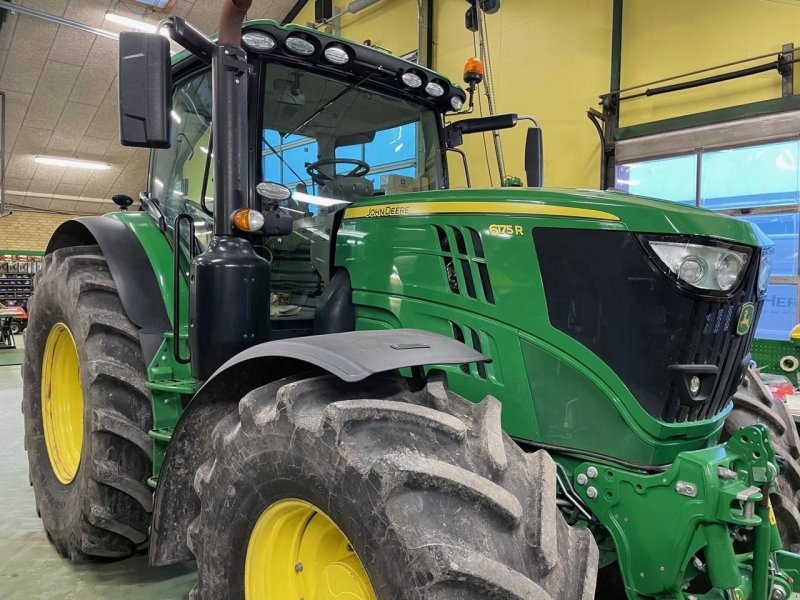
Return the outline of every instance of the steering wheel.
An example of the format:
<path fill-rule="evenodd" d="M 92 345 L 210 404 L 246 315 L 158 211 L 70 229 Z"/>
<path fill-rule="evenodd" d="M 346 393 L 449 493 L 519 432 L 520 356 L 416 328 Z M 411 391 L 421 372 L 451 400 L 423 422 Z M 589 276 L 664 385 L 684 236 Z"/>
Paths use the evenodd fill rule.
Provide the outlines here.
<path fill-rule="evenodd" d="M 338 177 L 362 177 L 369 173 L 370 169 L 370 165 L 364 161 L 356 159 L 341 158 L 319 160 L 306 165 L 306 171 L 311 177 L 314 183 L 321 186 Z M 353 169 L 346 173 L 330 175 L 320 170 L 320 167 L 342 164 L 354 165 Z"/>

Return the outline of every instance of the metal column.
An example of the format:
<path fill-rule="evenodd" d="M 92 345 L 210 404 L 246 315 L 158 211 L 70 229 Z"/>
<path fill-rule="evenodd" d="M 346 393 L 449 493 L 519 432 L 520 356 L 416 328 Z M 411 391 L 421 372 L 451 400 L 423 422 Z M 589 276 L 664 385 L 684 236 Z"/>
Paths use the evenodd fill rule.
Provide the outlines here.
<path fill-rule="evenodd" d="M 433 68 L 433 39 L 434 15 L 433 0 L 420 0 L 418 7 L 419 24 L 418 45 L 418 50 L 419 64 L 428 68 Z"/>
<path fill-rule="evenodd" d="M 6 207 L 6 187 L 5 183 L 6 163 L 6 93 L 0 90 L 0 100 L 1 104 L 0 109 L 0 218 L 10 214 Z"/>

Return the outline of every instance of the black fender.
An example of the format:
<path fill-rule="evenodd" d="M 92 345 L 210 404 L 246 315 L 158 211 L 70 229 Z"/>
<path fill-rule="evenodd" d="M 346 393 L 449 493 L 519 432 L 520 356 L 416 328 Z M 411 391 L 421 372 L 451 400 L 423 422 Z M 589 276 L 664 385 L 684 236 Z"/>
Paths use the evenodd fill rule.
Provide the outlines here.
<path fill-rule="evenodd" d="M 192 398 L 174 430 L 159 477 L 154 502 L 149 559 L 152 566 L 162 566 L 194 558 L 186 543 L 186 529 L 199 512 L 200 503 L 192 487 L 197 468 L 213 455 L 212 430 L 218 422 L 237 407 L 240 399 L 250 391 L 283 378 L 303 373 L 313 375 L 328 372 L 347 382 L 361 381 L 372 375 L 404 368 L 438 364 L 453 364 L 489 361 L 487 357 L 454 339 L 426 331 L 411 329 L 349 332 L 289 339 L 263 343 L 243 351 L 223 364 Z"/>
<path fill-rule="evenodd" d="M 162 340 L 164 332 L 170 330 L 171 326 L 157 280 L 148 256 L 135 234 L 123 223 L 117 219 L 100 216 L 89 216 L 66 221 L 57 228 L 49 242 L 46 255 L 64 247 L 98 244 L 107 262 L 124 310 L 129 319 L 139 328 L 139 337 L 144 356 L 145 364 L 150 364 Z"/>

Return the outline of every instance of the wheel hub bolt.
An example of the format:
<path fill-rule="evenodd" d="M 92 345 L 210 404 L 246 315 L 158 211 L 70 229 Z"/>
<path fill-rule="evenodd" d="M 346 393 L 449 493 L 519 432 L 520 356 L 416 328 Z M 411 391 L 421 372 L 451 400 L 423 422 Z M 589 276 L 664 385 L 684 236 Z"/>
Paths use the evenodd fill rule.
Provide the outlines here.
<path fill-rule="evenodd" d="M 579 485 L 585 485 L 588 481 L 587 475 L 583 473 L 579 473 L 581 474 L 578 474 L 576 480 Z"/>
<path fill-rule="evenodd" d="M 587 470 L 587 474 L 589 478 L 593 479 L 597 477 L 598 475 L 598 471 L 596 467 L 592 466 L 589 466 Z"/>
<path fill-rule="evenodd" d="M 589 498 L 593 498 L 597 497 L 598 493 L 597 489 L 594 487 L 590 487 L 586 489 L 586 494 Z"/>

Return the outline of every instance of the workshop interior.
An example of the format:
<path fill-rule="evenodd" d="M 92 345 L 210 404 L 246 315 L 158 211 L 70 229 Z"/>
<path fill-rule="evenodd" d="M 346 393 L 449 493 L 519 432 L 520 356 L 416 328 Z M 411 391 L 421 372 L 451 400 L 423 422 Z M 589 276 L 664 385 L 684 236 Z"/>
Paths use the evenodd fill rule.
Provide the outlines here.
<path fill-rule="evenodd" d="M 0 599 L 260 600 L 800 600 L 800 105 L 799 0 L 0 0 L 0 549 Z"/>

